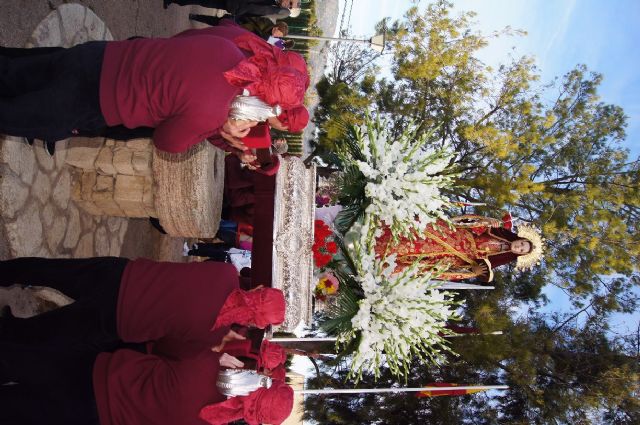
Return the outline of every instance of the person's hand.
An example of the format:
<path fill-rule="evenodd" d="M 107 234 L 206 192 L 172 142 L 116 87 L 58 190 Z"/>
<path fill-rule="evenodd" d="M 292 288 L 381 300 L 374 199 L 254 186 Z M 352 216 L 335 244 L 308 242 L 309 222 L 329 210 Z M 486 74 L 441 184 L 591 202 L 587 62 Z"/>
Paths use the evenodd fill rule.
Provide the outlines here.
<path fill-rule="evenodd" d="M 244 367 L 244 363 L 237 359 L 237 358 L 226 353 L 223 353 L 220 357 L 219 362 L 221 366 L 231 369 L 240 368 Z"/>
<path fill-rule="evenodd" d="M 219 345 L 212 347 L 212 351 L 216 352 L 220 352 L 224 347 L 226 343 L 234 340 L 243 340 L 247 339 L 243 336 L 232 330 L 228 330 L 230 331 L 223 337 L 222 341 Z"/>
<path fill-rule="evenodd" d="M 257 157 L 252 153 L 247 151 L 243 151 L 239 156 L 239 158 L 243 163 L 248 164 L 250 164 L 255 161 L 256 161 Z"/>
<path fill-rule="evenodd" d="M 257 125 L 258 121 L 238 120 L 228 118 L 222 128 L 223 131 L 234 137 L 239 138 L 245 137 L 249 132 L 251 128 Z"/>
<path fill-rule="evenodd" d="M 477 276 L 480 276 L 488 273 L 488 268 L 486 264 L 485 263 L 481 263 L 473 266 L 472 269 L 473 273 Z"/>
<path fill-rule="evenodd" d="M 225 141 L 234 148 L 239 150 L 242 151 L 246 150 L 246 146 L 242 141 L 240 138 L 233 136 L 229 133 L 227 132 L 223 129 L 221 129 L 220 134 Z"/>

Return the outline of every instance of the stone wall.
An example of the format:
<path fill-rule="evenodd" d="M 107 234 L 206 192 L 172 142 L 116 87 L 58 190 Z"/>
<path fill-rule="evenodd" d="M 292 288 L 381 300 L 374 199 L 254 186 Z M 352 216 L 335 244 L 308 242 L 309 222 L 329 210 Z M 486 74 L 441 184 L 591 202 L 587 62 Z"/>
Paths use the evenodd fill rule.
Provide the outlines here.
<path fill-rule="evenodd" d="M 101 215 L 127 217 L 157 217 L 154 205 L 152 164 L 153 146 L 150 139 L 137 139 L 124 142 L 107 139 L 102 142 L 98 139 L 75 138 L 69 142 L 66 163 L 74 168 L 71 197 L 80 208 L 92 215 Z"/>

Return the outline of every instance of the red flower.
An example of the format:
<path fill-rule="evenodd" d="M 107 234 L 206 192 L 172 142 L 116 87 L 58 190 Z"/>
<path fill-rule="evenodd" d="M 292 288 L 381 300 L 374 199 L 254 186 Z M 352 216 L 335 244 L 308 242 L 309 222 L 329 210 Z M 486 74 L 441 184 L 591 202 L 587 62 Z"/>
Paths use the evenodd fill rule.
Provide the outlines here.
<path fill-rule="evenodd" d="M 321 252 L 317 252 L 315 253 L 314 254 L 314 258 L 317 268 L 321 268 L 325 266 L 331 261 L 332 257 L 331 255 L 322 253 Z"/>
<path fill-rule="evenodd" d="M 336 243 L 332 241 L 331 241 L 326 244 L 326 248 L 328 252 L 332 254 L 336 254 L 338 250 L 338 247 Z"/>
<path fill-rule="evenodd" d="M 322 241 L 332 234 L 332 232 L 326 223 L 325 223 L 321 220 L 315 220 L 314 224 L 315 238 L 316 240 L 320 240 Z"/>

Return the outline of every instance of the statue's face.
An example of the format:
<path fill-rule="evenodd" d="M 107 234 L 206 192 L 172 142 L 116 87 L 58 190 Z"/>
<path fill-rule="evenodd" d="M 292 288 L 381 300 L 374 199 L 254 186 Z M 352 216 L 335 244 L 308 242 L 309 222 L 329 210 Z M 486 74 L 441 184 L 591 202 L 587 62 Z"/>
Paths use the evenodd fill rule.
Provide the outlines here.
<path fill-rule="evenodd" d="M 511 243 L 511 251 L 516 254 L 518 255 L 522 255 L 526 254 L 530 252 L 532 247 L 530 242 L 527 240 L 523 239 L 519 239 L 514 241 Z"/>

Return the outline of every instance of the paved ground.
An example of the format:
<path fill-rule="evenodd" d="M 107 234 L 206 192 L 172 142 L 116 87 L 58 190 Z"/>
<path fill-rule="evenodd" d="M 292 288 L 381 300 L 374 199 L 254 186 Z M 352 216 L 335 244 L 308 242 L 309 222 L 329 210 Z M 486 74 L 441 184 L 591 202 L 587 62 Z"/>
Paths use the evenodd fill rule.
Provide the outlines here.
<path fill-rule="evenodd" d="M 187 18 L 190 8 L 172 5 L 166 11 L 162 7 L 162 0 L 76 0 L 72 1 L 54 0 L 0 0 L 2 11 L 0 15 L 0 45 L 19 47 L 24 46 L 36 26 L 55 8 L 66 3 L 77 3 L 88 7 L 105 22 L 115 39 L 124 39 L 134 35 L 159 37 L 172 35 L 188 27 Z"/>

